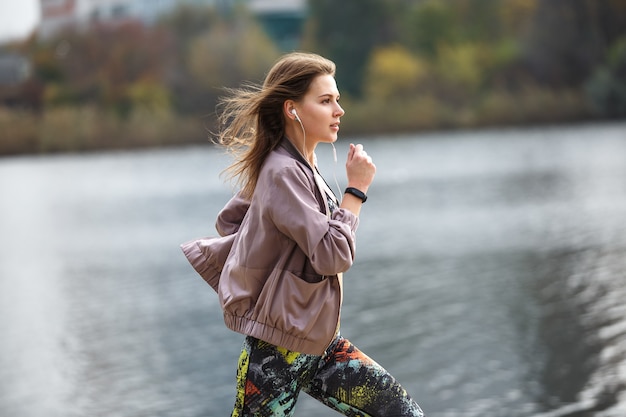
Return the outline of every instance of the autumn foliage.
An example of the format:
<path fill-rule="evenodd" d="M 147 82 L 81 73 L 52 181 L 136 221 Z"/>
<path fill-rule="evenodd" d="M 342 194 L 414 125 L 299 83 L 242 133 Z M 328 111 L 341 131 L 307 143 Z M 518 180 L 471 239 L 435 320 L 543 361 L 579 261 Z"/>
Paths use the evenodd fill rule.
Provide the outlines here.
<path fill-rule="evenodd" d="M 310 0 L 299 38 L 299 48 L 320 53 L 337 62 L 337 79 L 347 113 L 341 129 L 347 134 L 501 125 L 567 122 L 626 117 L 626 2 L 613 0 L 424 0 L 420 2 L 395 0 Z M 114 147 L 146 146 L 206 141 L 213 124 L 215 106 L 225 87 L 234 87 L 245 81 L 260 82 L 268 68 L 282 52 L 279 40 L 271 38 L 258 18 L 243 8 L 224 10 L 205 8 L 180 8 L 151 27 L 129 21 L 112 26 L 96 25 L 86 30 L 68 30 L 44 41 L 35 36 L 10 48 L 30 58 L 43 91 L 40 114 L 0 108 L 0 129 L 11 123 L 12 137 L 0 139 L 0 153 L 95 149 Z"/>

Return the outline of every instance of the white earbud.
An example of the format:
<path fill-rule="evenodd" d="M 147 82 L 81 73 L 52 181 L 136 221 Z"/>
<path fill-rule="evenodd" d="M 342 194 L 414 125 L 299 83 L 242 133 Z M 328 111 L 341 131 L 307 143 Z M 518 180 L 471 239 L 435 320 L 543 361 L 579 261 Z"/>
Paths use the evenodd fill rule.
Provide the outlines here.
<path fill-rule="evenodd" d="M 299 116 L 297 114 L 296 109 L 291 109 L 291 114 L 293 114 L 295 118 L 295 120 L 300 121 Z"/>

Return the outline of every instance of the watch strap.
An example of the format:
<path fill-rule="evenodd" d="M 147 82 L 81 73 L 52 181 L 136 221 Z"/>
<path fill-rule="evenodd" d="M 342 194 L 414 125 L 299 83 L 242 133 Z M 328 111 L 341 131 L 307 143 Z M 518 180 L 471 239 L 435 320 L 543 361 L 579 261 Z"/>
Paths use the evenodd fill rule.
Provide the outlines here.
<path fill-rule="evenodd" d="M 353 187 L 347 187 L 344 192 L 345 193 L 350 194 L 362 200 L 363 204 L 364 203 L 366 202 L 368 197 L 365 193 L 358 189 Z"/>

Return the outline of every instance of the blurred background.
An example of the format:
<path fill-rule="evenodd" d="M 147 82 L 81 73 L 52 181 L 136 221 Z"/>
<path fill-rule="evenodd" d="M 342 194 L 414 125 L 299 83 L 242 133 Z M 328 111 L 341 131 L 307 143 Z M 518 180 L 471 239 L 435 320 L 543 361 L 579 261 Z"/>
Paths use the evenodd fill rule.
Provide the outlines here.
<path fill-rule="evenodd" d="M 19 39 L 8 38 L 0 51 L 0 154 L 86 150 L 188 143 L 206 140 L 204 129 L 213 125 L 215 103 L 223 88 L 237 86 L 244 80 L 259 81 L 280 54 L 295 49 L 315 51 L 338 63 L 337 80 L 350 114 L 341 129 L 347 135 L 505 125 L 521 125 L 618 119 L 626 117 L 626 3 L 621 0 L 390 0 L 334 1 L 202 0 L 62 0 L 30 1 L 36 6 L 34 28 Z M 12 9 L 25 7 L 3 0 L 3 21 L 11 22 L 19 16 Z"/>
<path fill-rule="evenodd" d="M 260 82 L 278 56 L 293 49 L 317 52 L 335 61 L 344 110 L 336 164 L 328 147 L 318 146 L 319 166 L 330 184 L 346 184 L 342 160 L 350 142 L 362 142 L 379 168 L 359 225 L 357 262 L 346 275 L 342 333 L 394 374 L 431 417 L 623 417 L 626 413 L 626 129 L 626 2 L 622 0 L 131 0 L 0 0 L 0 415 L 21 417 L 116 416 L 225 416 L 233 408 L 236 365 L 243 337 L 224 328 L 216 295 L 189 266 L 177 246 L 184 241 L 214 233 L 215 216 L 234 191 L 219 175 L 230 161 L 208 141 L 215 122 L 215 106 L 225 87 L 235 87 L 246 81 Z M 328 417 L 336 414 L 302 394 L 295 415 Z"/>

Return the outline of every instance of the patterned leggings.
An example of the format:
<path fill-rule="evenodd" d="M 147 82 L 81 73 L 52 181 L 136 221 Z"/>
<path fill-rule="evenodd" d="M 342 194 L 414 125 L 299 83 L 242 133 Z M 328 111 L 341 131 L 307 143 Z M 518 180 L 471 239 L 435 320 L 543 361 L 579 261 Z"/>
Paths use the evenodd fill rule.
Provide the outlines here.
<path fill-rule="evenodd" d="M 239 362 L 237 377 L 237 397 L 231 417 L 247 417 L 292 416 L 300 389 L 343 415 L 355 417 L 423 417 L 422 411 L 416 402 L 412 400 L 404 389 L 386 370 L 360 351 L 345 338 L 338 336 L 329 347 L 323 356 L 309 355 L 289 351 L 249 336 L 245 339 Z"/>

